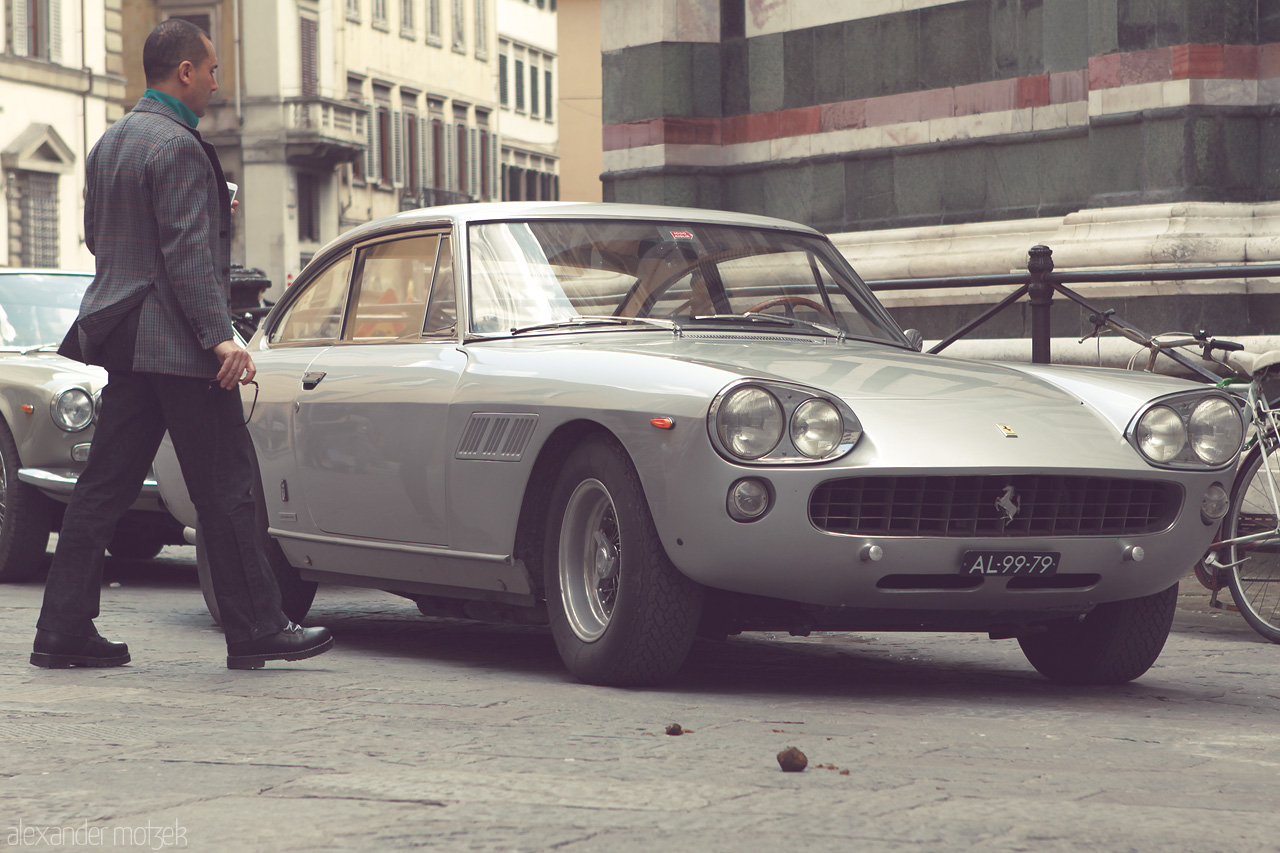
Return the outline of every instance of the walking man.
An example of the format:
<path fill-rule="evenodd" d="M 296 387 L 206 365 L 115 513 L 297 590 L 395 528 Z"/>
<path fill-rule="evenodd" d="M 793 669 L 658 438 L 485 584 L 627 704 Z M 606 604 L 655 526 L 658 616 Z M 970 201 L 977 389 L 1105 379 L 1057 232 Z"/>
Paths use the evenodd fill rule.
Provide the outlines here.
<path fill-rule="evenodd" d="M 91 454 L 66 511 L 47 585 L 30 663 L 39 667 L 116 666 L 130 662 L 127 645 L 101 638 L 92 621 L 98 616 L 104 552 L 118 519 L 137 497 L 165 430 L 169 431 L 204 534 L 214 589 L 226 635 L 229 669 L 259 668 L 268 660 L 296 660 L 324 653 L 334 645 L 328 629 L 296 627 L 282 612 L 279 589 L 268 564 L 250 490 L 257 477 L 237 385 L 250 382 L 256 373 L 251 355 L 234 340 L 229 311 L 231 201 L 216 151 L 194 130 L 217 88 L 214 46 L 200 27 L 172 18 L 150 32 L 142 54 L 148 90 L 132 111 L 106 131 L 86 160 L 85 236 L 96 261 L 96 276 L 85 295 L 78 318 L 59 351 L 69 357 L 108 368 Z"/>

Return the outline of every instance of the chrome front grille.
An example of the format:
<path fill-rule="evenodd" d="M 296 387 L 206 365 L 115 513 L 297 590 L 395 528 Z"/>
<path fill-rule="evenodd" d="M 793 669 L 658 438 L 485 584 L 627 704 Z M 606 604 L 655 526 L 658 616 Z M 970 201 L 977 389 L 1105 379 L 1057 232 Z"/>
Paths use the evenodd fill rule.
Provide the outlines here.
<path fill-rule="evenodd" d="M 810 499 L 810 519 L 817 528 L 827 532 L 858 535 L 973 537 L 1119 536 L 1156 532 L 1173 524 L 1182 504 L 1182 488 L 1177 484 L 1150 480 L 1033 474 L 1027 475 L 915 476 L 877 476 L 840 479 L 820 484 Z"/>

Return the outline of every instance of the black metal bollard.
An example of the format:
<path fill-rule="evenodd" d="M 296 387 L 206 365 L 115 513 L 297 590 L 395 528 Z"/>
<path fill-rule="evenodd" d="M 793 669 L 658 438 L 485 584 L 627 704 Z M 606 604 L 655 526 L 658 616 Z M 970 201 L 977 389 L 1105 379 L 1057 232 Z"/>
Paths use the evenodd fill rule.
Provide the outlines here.
<path fill-rule="evenodd" d="M 1030 249 L 1027 268 L 1030 275 L 1029 295 L 1031 313 L 1032 363 L 1047 364 L 1051 362 L 1050 332 L 1050 313 L 1054 289 L 1050 277 L 1054 267 L 1051 248 L 1039 244 Z"/>

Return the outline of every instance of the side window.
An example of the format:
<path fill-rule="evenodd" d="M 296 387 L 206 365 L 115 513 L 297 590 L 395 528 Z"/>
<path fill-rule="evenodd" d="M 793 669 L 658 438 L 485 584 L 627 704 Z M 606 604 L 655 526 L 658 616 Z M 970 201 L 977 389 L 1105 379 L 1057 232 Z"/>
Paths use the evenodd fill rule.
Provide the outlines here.
<path fill-rule="evenodd" d="M 349 254 L 334 263 L 304 286 L 307 290 L 294 301 L 273 331 L 270 338 L 272 343 L 332 342 L 338 338 L 346 299 L 351 267 L 351 258 Z"/>
<path fill-rule="evenodd" d="M 443 337 L 452 338 L 456 333 L 457 313 L 455 284 L 450 239 L 446 236 L 441 238 L 437 262 L 425 324 L 422 333 L 424 337 Z"/>
<path fill-rule="evenodd" d="M 371 342 L 404 339 L 417 339 L 421 334 L 441 236 L 434 234 L 379 243 L 360 250 L 357 271 L 355 310 L 348 323 L 344 339 L 359 342 Z"/>

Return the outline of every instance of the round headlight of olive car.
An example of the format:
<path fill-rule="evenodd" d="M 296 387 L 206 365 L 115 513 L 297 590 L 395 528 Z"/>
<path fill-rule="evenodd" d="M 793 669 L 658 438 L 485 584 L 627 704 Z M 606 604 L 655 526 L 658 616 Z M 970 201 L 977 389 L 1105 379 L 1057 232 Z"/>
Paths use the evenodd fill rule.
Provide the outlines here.
<path fill-rule="evenodd" d="M 826 457 L 838 447 L 843 436 L 844 429 L 843 420 L 837 408 L 828 401 L 816 398 L 805 401 L 798 406 L 792 416 L 790 426 L 791 439 L 797 450 L 809 458 L 818 459 Z"/>
<path fill-rule="evenodd" d="M 736 456 L 743 459 L 756 459 L 770 452 L 780 441 L 784 428 L 784 417 L 781 405 L 771 393 L 759 387 L 746 385 L 731 392 L 721 403 L 716 414 L 716 426 L 718 435 L 723 446 Z"/>
<path fill-rule="evenodd" d="M 1243 437 L 1243 424 L 1235 406 L 1225 399 L 1218 397 L 1209 397 L 1196 406 L 1190 417 L 1188 436 L 1191 447 L 1198 458 L 1209 465 L 1222 465 L 1238 455 Z"/>
<path fill-rule="evenodd" d="M 88 392 L 80 388 L 69 388 L 57 394 L 52 401 L 51 412 L 55 424 L 63 430 L 73 432 L 82 430 L 92 423 L 94 411 L 93 401 Z"/>
<path fill-rule="evenodd" d="M 1156 462 L 1167 462 L 1178 456 L 1186 445 L 1186 430 L 1178 413 L 1167 406 L 1159 405 L 1151 408 L 1142 416 L 1137 425 L 1136 435 L 1138 447 L 1145 456 Z"/>

